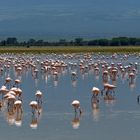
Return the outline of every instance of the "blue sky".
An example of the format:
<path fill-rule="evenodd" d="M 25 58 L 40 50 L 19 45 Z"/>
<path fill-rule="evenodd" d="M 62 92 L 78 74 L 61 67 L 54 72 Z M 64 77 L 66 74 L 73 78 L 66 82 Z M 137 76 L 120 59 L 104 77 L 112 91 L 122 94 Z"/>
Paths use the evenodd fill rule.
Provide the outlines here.
<path fill-rule="evenodd" d="M 140 27 L 140 0 L 81 0 L 0 0 L 0 38 L 11 36 L 15 36 L 21 38 L 36 38 L 40 39 L 42 38 L 48 40 L 54 40 L 63 38 L 70 39 L 77 37 L 92 38 L 104 37 L 125 36 L 140 36 L 139 25 Z"/>

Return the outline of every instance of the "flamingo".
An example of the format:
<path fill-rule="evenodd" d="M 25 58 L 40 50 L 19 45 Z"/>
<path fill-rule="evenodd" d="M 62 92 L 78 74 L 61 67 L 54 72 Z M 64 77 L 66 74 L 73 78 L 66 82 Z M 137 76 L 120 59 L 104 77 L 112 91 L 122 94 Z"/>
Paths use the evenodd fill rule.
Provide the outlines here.
<path fill-rule="evenodd" d="M 80 102 L 77 100 L 73 100 L 75 101 L 72 101 L 71 105 L 72 105 L 75 111 L 75 113 L 77 113 L 77 109 L 78 109 L 80 114 L 82 113 L 82 111 L 80 107 Z"/>
<path fill-rule="evenodd" d="M 115 68 L 111 71 L 111 75 L 112 81 L 116 81 L 118 71 L 116 67 L 116 70 Z"/>
<path fill-rule="evenodd" d="M 5 87 L 7 86 L 2 86 L 0 89 L 0 93 L 2 94 L 2 98 L 3 100 L 3 96 L 7 93 L 8 93 L 9 90 Z"/>
<path fill-rule="evenodd" d="M 106 93 L 107 94 L 110 92 L 116 92 L 114 90 L 116 87 L 117 86 L 107 83 L 105 84 L 104 85 L 104 90 L 103 88 L 102 93 L 105 89 Z"/>
<path fill-rule="evenodd" d="M 95 75 L 99 75 L 100 71 L 99 67 L 95 67 L 94 69 Z"/>
<path fill-rule="evenodd" d="M 17 98 L 13 95 L 11 93 L 11 96 L 9 92 L 9 96 L 7 98 L 7 103 L 8 101 L 7 106 L 8 112 L 13 112 L 14 110 L 14 103 L 16 99 Z"/>
<path fill-rule="evenodd" d="M 21 82 L 21 80 L 17 79 L 15 81 L 15 85 L 17 85 L 17 88 Z"/>
<path fill-rule="evenodd" d="M 103 81 L 108 81 L 108 71 L 106 70 L 104 70 L 102 76 Z"/>
<path fill-rule="evenodd" d="M 96 87 L 93 87 L 92 89 L 93 97 L 96 96 L 98 96 L 100 92 L 100 89 Z"/>
<path fill-rule="evenodd" d="M 40 104 L 42 104 L 42 92 L 38 90 L 35 94 L 37 103 Z"/>
<path fill-rule="evenodd" d="M 92 90 L 92 95 L 93 93 L 91 100 L 91 104 L 93 109 L 95 109 L 99 108 L 99 101 L 98 97 L 100 92 L 100 89 L 96 87 L 93 87 Z"/>
<path fill-rule="evenodd" d="M 132 71 L 130 74 L 129 72 L 129 76 L 130 82 L 133 82 L 134 78 L 135 80 L 135 75 Z"/>
<path fill-rule="evenodd" d="M 20 100 L 18 100 L 14 102 L 15 118 L 15 125 L 17 126 L 21 126 L 22 124 L 22 111 L 23 113 L 22 105 L 22 101 Z"/>
<path fill-rule="evenodd" d="M 110 94 L 115 93 L 114 88 L 115 90 L 116 86 L 111 84 L 107 84 L 109 83 L 105 84 L 104 85 L 104 89 L 102 91 L 102 95 L 104 90 L 106 91 L 106 93 L 104 99 L 107 100 L 113 100 L 114 99 L 113 95 Z"/>
<path fill-rule="evenodd" d="M 9 90 L 15 92 L 16 96 L 17 98 L 18 96 L 18 100 L 22 100 L 21 94 L 22 96 L 22 90 L 19 88 L 13 87 Z"/>
<path fill-rule="evenodd" d="M 35 77 L 38 77 L 38 72 L 40 71 L 36 68 L 34 71 Z"/>
<path fill-rule="evenodd" d="M 54 77 L 54 81 L 57 81 L 58 79 L 58 72 L 56 71 L 53 72 Z"/>
<path fill-rule="evenodd" d="M 38 105 L 37 101 L 31 101 L 29 105 L 30 105 L 32 110 L 32 114 L 35 115 L 35 114 L 38 110 L 38 115 L 39 113 L 38 109 Z"/>
<path fill-rule="evenodd" d="M 16 100 L 14 103 L 15 112 L 18 114 L 23 112 L 22 107 L 22 101 L 20 100 Z"/>
<path fill-rule="evenodd" d="M 72 81 L 75 81 L 76 79 L 77 74 L 74 70 L 72 73 L 71 71 L 71 75 Z"/>
<path fill-rule="evenodd" d="M 8 85 L 9 83 L 9 87 L 12 80 L 9 76 L 5 79 L 5 81 L 4 85 Z"/>
<path fill-rule="evenodd" d="M 16 69 L 17 74 L 18 76 L 21 75 L 22 71 L 22 67 L 19 65 Z"/>

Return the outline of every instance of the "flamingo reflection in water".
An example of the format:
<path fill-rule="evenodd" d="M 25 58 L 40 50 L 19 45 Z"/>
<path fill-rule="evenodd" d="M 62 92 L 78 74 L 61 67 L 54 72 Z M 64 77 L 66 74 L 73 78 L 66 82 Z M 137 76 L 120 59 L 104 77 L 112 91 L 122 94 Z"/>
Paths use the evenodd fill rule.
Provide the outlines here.
<path fill-rule="evenodd" d="M 93 116 L 94 121 L 97 121 L 95 122 L 99 121 L 100 113 L 99 105 L 97 104 L 100 104 L 96 101 L 97 102 L 93 102 L 92 114 Z"/>
<path fill-rule="evenodd" d="M 11 110 L 10 110 L 6 112 L 6 116 L 7 122 L 10 124 L 8 125 L 13 125 L 15 122 L 15 116 L 13 111 Z"/>
<path fill-rule="evenodd" d="M 37 129 L 38 125 L 38 118 L 36 116 L 32 115 L 31 124 L 30 122 L 30 127 L 33 129 Z"/>
<path fill-rule="evenodd" d="M 75 115 L 73 120 L 71 121 L 73 129 L 78 129 L 80 125 L 80 117 L 82 116 L 77 116 Z"/>
<path fill-rule="evenodd" d="M 78 100 L 74 100 L 71 104 L 73 107 L 75 112 L 74 117 L 74 119 L 72 121 L 72 126 L 74 129 L 78 129 L 80 125 L 80 120 L 82 112 L 81 108 L 80 107 L 80 102 Z M 78 112 L 79 112 L 79 113 L 78 114 Z"/>
<path fill-rule="evenodd" d="M 93 115 L 94 120 L 97 121 L 98 121 L 99 117 L 99 100 L 97 96 L 93 96 L 91 102 L 92 109 Z"/>

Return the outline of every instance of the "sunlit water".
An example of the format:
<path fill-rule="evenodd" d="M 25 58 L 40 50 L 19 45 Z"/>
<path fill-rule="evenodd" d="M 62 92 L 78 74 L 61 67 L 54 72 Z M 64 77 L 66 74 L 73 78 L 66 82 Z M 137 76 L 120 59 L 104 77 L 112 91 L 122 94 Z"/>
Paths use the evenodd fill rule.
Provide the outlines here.
<path fill-rule="evenodd" d="M 41 139 L 50 140 L 92 140 L 90 139 L 99 140 L 103 139 L 106 140 L 138 140 L 140 136 L 139 129 L 140 131 L 140 106 L 137 102 L 137 97 L 140 93 L 139 82 L 140 84 L 139 67 L 139 59 L 134 54 L 125 60 L 120 60 L 121 54 L 116 61 L 115 59 L 111 59 L 109 55 L 102 59 L 109 63 L 114 61 L 115 65 L 119 62 L 122 62 L 123 65 L 127 65 L 131 62 L 134 64 L 136 61 L 138 63 L 137 74 L 135 80 L 135 85 L 131 87 L 129 86 L 129 82 L 127 77 L 122 79 L 120 75 L 117 77 L 116 84 L 117 88 L 115 90 L 115 100 L 106 103 L 101 95 L 98 109 L 92 109 L 91 104 L 91 98 L 92 94 L 91 90 L 93 86 L 103 89 L 103 85 L 101 73 L 96 76 L 93 69 L 89 70 L 83 74 L 80 73 L 79 66 L 79 60 L 84 58 L 82 54 L 72 59 L 68 58 L 65 58 L 60 55 L 44 55 L 36 56 L 34 60 L 38 59 L 41 60 L 37 64 L 39 70 L 38 77 L 33 77 L 31 73 L 31 69 L 29 68 L 23 72 L 20 77 L 22 82 L 20 87 L 23 91 L 23 113 L 20 122 L 16 122 L 15 118 L 11 122 L 7 116 L 7 111 L 6 107 L 1 109 L 0 116 L 0 131 L 1 139 L 6 140 L 13 140 L 17 139 L 22 140 L 43 140 Z M 55 80 L 53 75 L 48 73 L 41 72 L 40 66 L 40 62 L 46 59 L 52 59 L 56 60 L 59 59 L 65 61 L 69 66 L 69 62 L 77 63 L 77 67 L 70 68 L 70 66 L 60 73 L 58 74 L 58 78 L 59 79 Z M 42 112 L 38 117 L 36 127 L 30 127 L 33 120 L 30 106 L 29 105 L 30 101 L 35 100 L 35 94 L 38 89 L 43 93 L 43 97 Z M 71 103 L 74 99 L 78 99 L 80 101 L 81 107 L 83 111 L 82 115 L 75 118 L 75 114 L 73 109 Z M 16 75 L 15 76 L 13 65 L 11 65 L 9 71 L 2 72 L 0 79 L 0 86 L 4 85 L 4 80 L 9 73 L 12 79 L 15 79 Z M 76 80 L 72 82 L 71 78 L 71 74 L 72 70 L 77 72 L 77 76 Z M 95 63 L 101 58 L 100 54 L 99 56 L 93 55 L 91 60 Z M 108 83 L 112 83 L 111 79 Z M 109 59 L 105 58 L 109 56 Z"/>

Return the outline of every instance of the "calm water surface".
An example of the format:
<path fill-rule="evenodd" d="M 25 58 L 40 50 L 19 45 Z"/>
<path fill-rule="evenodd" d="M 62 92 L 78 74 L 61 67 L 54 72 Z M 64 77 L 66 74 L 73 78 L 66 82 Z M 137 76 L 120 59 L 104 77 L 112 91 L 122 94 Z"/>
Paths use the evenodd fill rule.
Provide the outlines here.
<path fill-rule="evenodd" d="M 109 55 L 104 58 L 100 55 L 92 55 L 91 59 L 93 63 L 101 61 L 106 61 L 109 63 L 114 62 L 116 66 L 120 61 L 124 66 L 129 65 L 130 61 L 133 66 L 136 61 L 138 64 L 137 73 L 134 84 L 136 86 L 130 87 L 128 77 L 122 79 L 119 73 L 117 79 L 115 82 L 117 87 L 115 90 L 115 100 L 106 103 L 101 95 L 98 109 L 92 109 L 91 104 L 91 98 L 92 94 L 91 90 L 93 86 L 103 89 L 103 83 L 102 81 L 101 70 L 99 75 L 95 75 L 93 68 L 89 70 L 83 74 L 80 73 L 79 67 L 79 63 L 80 59 L 84 59 L 83 54 L 73 58 L 65 58 L 60 55 L 43 55 L 37 56 L 24 56 L 26 59 L 31 58 L 36 64 L 37 68 L 39 69 L 38 76 L 34 77 L 31 73 L 31 69 L 30 67 L 26 70 L 23 71 L 21 75 L 17 76 L 14 71 L 14 65 L 11 64 L 9 70 L 5 70 L 1 75 L 0 80 L 0 87 L 4 84 L 5 79 L 9 74 L 12 79 L 21 78 L 22 82 L 20 86 L 23 92 L 23 114 L 21 117 L 21 125 L 18 125 L 15 120 L 11 122 L 7 116 L 7 108 L 2 108 L 0 112 L 0 131 L 1 139 L 6 140 L 13 140 L 17 139 L 22 140 L 43 140 L 41 139 L 50 140 L 92 140 L 90 139 L 99 140 L 103 139 L 106 140 L 138 140 L 140 136 L 139 129 L 140 131 L 140 106 L 137 102 L 137 97 L 140 93 L 139 82 L 140 84 L 139 65 L 139 57 L 135 55 L 130 55 L 128 59 L 122 60 L 123 55 L 119 55 L 117 59 L 112 59 Z M 63 60 L 69 67 L 62 71 L 58 75 L 57 81 L 52 74 L 48 73 L 42 72 L 40 67 L 40 63 L 46 59 Z M 30 126 L 33 118 L 32 117 L 31 109 L 29 105 L 30 101 L 35 100 L 35 94 L 38 89 L 43 93 L 43 97 L 42 112 L 37 119 L 37 127 L 34 129 Z M 83 111 L 82 115 L 75 118 L 75 114 L 73 109 L 71 103 L 74 99 L 78 99 L 80 101 L 81 107 Z M 77 72 L 77 77 L 75 81 L 71 81 L 71 74 L 72 70 Z M 70 63 L 76 63 L 78 67 L 70 67 Z M 8 55 L 2 55 L 1 58 L 12 57 Z M 14 59 L 19 56 L 12 55 Z M 35 61 L 39 58 L 39 62 Z M 112 83 L 111 79 L 108 83 Z M 77 123 L 74 125 L 75 119 Z M 109 59 L 105 58 L 109 56 Z M 13 58 L 12 61 L 13 64 Z"/>

